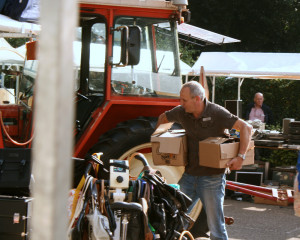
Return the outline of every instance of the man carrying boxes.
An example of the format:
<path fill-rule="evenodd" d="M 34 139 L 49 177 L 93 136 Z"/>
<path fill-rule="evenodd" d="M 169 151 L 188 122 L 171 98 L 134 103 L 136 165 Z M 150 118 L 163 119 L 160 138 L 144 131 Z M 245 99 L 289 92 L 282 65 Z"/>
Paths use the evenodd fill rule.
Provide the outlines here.
<path fill-rule="evenodd" d="M 200 198 L 207 215 L 207 221 L 210 232 L 210 237 L 212 240 L 221 239 L 223 240 L 228 239 L 225 225 L 223 207 L 226 180 L 225 175 L 225 168 L 208 167 L 207 164 L 201 165 L 203 159 L 199 158 L 199 151 L 205 151 L 205 149 L 199 149 L 200 142 L 208 138 L 225 138 L 225 129 L 235 129 L 240 130 L 239 146 L 235 155 L 228 159 L 226 166 L 231 170 L 238 170 L 242 167 L 251 140 L 252 126 L 231 113 L 224 108 L 207 100 L 205 96 L 205 91 L 201 84 L 194 81 L 183 84 L 180 93 L 180 105 L 160 115 L 157 126 L 164 123 L 173 122 L 177 122 L 185 129 L 187 140 L 187 164 L 183 175 L 179 182 L 180 189 L 191 198 L 195 202 Z M 198 237 L 193 229 L 198 229 L 197 223 L 201 224 L 197 219 L 191 233 Z"/>

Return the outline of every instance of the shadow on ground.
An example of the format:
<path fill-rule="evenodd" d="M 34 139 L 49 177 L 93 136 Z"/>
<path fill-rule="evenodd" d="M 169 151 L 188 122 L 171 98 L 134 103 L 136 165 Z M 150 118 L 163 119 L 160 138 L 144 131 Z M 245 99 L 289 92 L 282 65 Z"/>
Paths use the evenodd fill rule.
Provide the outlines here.
<path fill-rule="evenodd" d="M 300 218 L 295 216 L 294 213 L 293 205 L 281 207 L 281 206 L 262 204 L 257 204 L 250 200 L 246 201 L 241 201 L 229 199 L 225 199 L 224 208 L 225 216 L 232 217 L 234 218 L 234 224 L 227 226 L 228 236 L 230 240 L 296 240 L 296 239 L 300 240 Z"/>

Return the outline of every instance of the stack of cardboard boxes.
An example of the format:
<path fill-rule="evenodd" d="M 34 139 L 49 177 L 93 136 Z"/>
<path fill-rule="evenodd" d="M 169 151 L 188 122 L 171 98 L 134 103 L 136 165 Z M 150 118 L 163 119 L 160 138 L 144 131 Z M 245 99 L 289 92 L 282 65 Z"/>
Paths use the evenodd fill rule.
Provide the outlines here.
<path fill-rule="evenodd" d="M 173 123 L 161 124 L 151 137 L 152 147 L 153 161 L 155 165 L 185 166 L 187 163 L 187 138 L 184 130 L 168 130 Z M 226 163 L 238 155 L 239 147 L 239 138 L 233 138 L 211 137 L 199 142 L 199 165 L 214 168 L 226 168 Z M 243 165 L 249 165 L 254 164 L 254 141 L 251 141 L 246 155 L 246 159 L 243 161 Z"/>

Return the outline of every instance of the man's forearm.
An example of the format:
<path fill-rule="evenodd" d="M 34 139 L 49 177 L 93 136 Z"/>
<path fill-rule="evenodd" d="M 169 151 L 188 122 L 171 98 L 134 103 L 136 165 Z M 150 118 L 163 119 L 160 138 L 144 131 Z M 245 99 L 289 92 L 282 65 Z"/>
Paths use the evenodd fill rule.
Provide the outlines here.
<path fill-rule="evenodd" d="M 242 154 L 246 154 L 249 144 L 251 140 L 252 132 L 252 126 L 246 123 L 244 124 L 243 124 L 240 130 L 240 144 L 239 153 Z"/>
<path fill-rule="evenodd" d="M 158 118 L 157 125 L 156 123 L 156 128 L 161 124 L 168 123 L 169 122 L 167 118 L 165 113 L 162 113 Z"/>
<path fill-rule="evenodd" d="M 240 119 L 238 120 L 237 120 L 233 127 L 235 129 L 240 130 L 240 144 L 239 153 L 244 155 L 245 154 L 247 150 L 251 139 L 252 133 L 252 126 L 246 122 Z"/>

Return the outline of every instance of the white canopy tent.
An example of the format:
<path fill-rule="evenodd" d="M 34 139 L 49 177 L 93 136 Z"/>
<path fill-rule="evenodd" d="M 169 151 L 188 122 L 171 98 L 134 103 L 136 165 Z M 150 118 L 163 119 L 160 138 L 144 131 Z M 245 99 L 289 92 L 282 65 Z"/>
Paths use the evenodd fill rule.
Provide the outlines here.
<path fill-rule="evenodd" d="M 215 76 L 222 76 L 238 78 L 238 100 L 240 100 L 240 88 L 244 79 L 245 78 L 268 79 L 283 79 L 300 80 L 300 53 L 265 53 L 243 52 L 202 52 L 196 63 L 192 67 L 193 71 L 188 74 L 194 76 L 199 75 L 201 66 L 204 67 L 206 76 L 212 77 L 212 83 L 213 87 L 212 94 L 212 100 L 214 103 L 215 91 Z"/>
<path fill-rule="evenodd" d="M 12 47 L 4 38 L 0 38 L 0 47 L 3 48 L 1 47 L 6 48 L 12 48 Z"/>
<path fill-rule="evenodd" d="M 37 24 L 25 22 L 20 22 L 12 19 L 6 16 L 0 14 L 0 37 L 27 37 L 27 38 L 35 36 L 39 34 L 41 30 L 41 26 Z"/>
<path fill-rule="evenodd" d="M 14 64 L 19 65 L 23 65 L 24 63 L 24 61 L 25 55 L 24 55 L 16 49 L 11 46 L 4 38 L 0 38 L 0 65 Z"/>
<path fill-rule="evenodd" d="M 1 68 L 0 73 L 1 71 L 0 78 L 0 98 L 2 103 L 5 100 L 9 100 L 10 104 L 15 102 L 14 95 L 14 89 L 4 89 L 4 84 L 5 74 L 2 70 L 11 70 L 13 66 L 18 71 L 20 70 L 20 66 L 23 66 L 24 64 L 25 55 L 17 49 L 13 48 L 4 38 L 0 38 L 0 64 Z M 16 76 L 16 89 L 18 92 L 19 88 L 19 76 Z"/>

